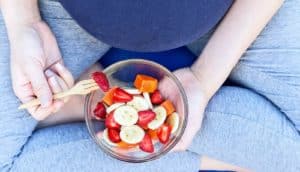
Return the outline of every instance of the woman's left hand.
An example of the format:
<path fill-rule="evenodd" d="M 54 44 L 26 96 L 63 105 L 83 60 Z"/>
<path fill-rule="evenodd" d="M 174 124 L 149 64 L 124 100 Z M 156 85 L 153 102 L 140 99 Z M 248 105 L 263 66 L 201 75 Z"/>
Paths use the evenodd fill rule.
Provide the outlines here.
<path fill-rule="evenodd" d="M 181 139 L 172 151 L 185 151 L 192 142 L 193 138 L 197 133 L 201 126 L 202 121 L 205 108 L 207 104 L 208 99 L 204 93 L 201 89 L 201 84 L 193 72 L 190 68 L 184 68 L 178 70 L 174 72 L 175 75 L 181 83 L 185 91 L 187 97 L 188 103 L 188 112 L 189 110 L 187 126 Z M 180 97 L 179 92 L 173 90 L 171 84 L 166 84 L 169 82 L 162 82 L 160 86 L 160 90 L 170 99 L 175 103 L 175 106 L 180 106 L 176 108 L 181 108 L 178 99 L 179 95 Z"/>

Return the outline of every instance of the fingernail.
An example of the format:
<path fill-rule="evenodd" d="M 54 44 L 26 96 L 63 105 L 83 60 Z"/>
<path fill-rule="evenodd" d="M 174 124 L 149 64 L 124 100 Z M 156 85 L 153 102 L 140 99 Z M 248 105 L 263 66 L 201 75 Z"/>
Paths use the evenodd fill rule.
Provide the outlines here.
<path fill-rule="evenodd" d="M 54 76 L 53 76 L 49 78 L 49 83 L 50 83 L 55 87 L 57 87 L 59 84 L 57 78 Z"/>
<path fill-rule="evenodd" d="M 48 68 L 45 72 L 45 74 L 47 77 L 51 77 L 55 75 L 55 73 L 49 69 Z"/>

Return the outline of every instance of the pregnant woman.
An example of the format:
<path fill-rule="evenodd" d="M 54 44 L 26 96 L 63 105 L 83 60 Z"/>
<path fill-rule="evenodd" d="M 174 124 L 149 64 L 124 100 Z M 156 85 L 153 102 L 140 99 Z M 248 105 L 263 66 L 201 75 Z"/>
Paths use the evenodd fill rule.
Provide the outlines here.
<path fill-rule="evenodd" d="M 209 164 L 204 156 L 208 156 L 247 169 L 258 171 L 300 171 L 300 20 L 300 0 L 294 0 L 252 0 L 198 0 L 182 1 L 160 0 L 148 1 L 144 0 L 136 1 L 68 0 L 55 1 L 49 0 L 0 0 L 1 13 L 0 20 L 0 107 L 0 171 L 142 171 L 195 171 L 207 168 Z M 75 80 L 84 78 L 89 72 L 100 68 L 97 64 L 91 67 L 109 50 L 110 46 L 131 50 L 149 52 L 173 49 L 185 45 L 199 57 L 191 66 L 173 71 L 184 87 L 188 98 L 190 112 L 187 127 L 182 139 L 173 152 L 157 160 L 141 164 L 132 164 L 115 160 L 99 150 L 90 138 L 83 122 L 65 124 L 69 122 L 82 120 L 83 97 L 74 97 L 69 100 L 52 100 L 52 95 L 72 87 Z M 21 104 L 36 97 L 41 100 L 42 105 L 23 111 L 16 109 Z M 227 78 L 233 86 L 221 86 Z M 50 127 L 35 130 L 37 125 Z M 58 126 L 52 126 L 60 123 L 65 123 Z M 241 169 L 232 167 L 235 171 Z"/>

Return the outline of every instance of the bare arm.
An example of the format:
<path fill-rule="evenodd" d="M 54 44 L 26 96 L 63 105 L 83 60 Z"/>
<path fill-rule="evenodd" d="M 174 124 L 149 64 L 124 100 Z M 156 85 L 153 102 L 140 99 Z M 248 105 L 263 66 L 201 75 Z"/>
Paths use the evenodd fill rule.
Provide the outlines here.
<path fill-rule="evenodd" d="M 216 92 L 227 78 L 230 73 L 244 52 L 255 39 L 282 4 L 283 0 L 236 0 L 229 11 L 226 15 L 209 41 L 196 62 L 192 65 L 191 70 L 183 69 L 176 71 L 175 73 L 183 85 L 189 102 L 189 113 L 187 126 L 181 141 L 176 146 L 175 150 L 186 150 L 191 143 L 201 126 L 204 112 L 207 104 L 210 99 Z"/>
<path fill-rule="evenodd" d="M 284 0 L 236 0 L 231 8 L 213 35 L 204 49 L 200 57 L 192 67 L 192 69 L 196 74 L 197 77 L 200 81 L 204 92 L 208 99 L 212 97 L 226 79 L 242 55 L 245 51 L 255 39 L 282 4 Z"/>
<path fill-rule="evenodd" d="M 40 13 L 39 14 L 38 4 L 37 0 L 0 0 L 0 6 L 2 14 L 4 18 L 10 40 L 11 42 L 12 40 L 10 39 L 14 39 L 16 31 L 20 26 L 24 25 L 28 25 L 36 22 L 41 20 Z"/>

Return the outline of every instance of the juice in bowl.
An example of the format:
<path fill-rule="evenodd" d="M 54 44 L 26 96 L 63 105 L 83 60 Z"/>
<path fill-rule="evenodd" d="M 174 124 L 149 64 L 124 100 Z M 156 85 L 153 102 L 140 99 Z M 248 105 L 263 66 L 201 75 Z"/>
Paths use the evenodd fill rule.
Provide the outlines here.
<path fill-rule="evenodd" d="M 131 59 L 118 62 L 108 67 L 102 72 L 94 73 L 92 77 L 98 82 L 101 89 L 91 93 L 86 96 L 85 106 L 84 110 L 86 123 L 90 134 L 99 147 L 105 152 L 111 156 L 123 161 L 132 162 L 143 162 L 153 160 L 162 156 L 171 150 L 181 138 L 186 126 L 188 113 L 187 100 L 184 90 L 177 78 L 166 68 L 154 62 L 140 59 Z M 105 76 L 107 80 L 103 79 Z"/>

